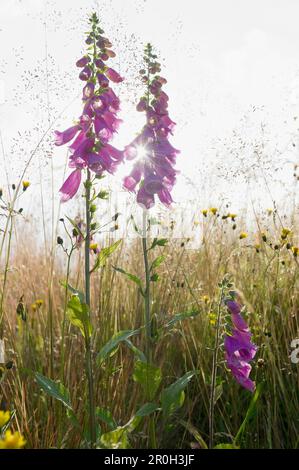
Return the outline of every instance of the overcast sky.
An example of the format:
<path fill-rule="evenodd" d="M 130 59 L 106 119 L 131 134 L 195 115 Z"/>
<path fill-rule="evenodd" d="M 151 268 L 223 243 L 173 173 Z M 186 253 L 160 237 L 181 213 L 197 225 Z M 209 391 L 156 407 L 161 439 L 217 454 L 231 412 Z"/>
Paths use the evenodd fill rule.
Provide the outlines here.
<path fill-rule="evenodd" d="M 143 125 L 142 116 L 136 114 L 134 104 L 141 90 L 136 78 L 144 43 L 150 41 L 156 48 L 162 60 L 164 76 L 168 79 L 167 92 L 170 97 L 170 114 L 177 124 L 173 144 L 181 150 L 178 165 L 181 173 L 175 193 L 177 202 L 186 202 L 190 198 L 214 205 L 225 196 L 236 206 L 244 203 L 249 194 L 263 204 L 270 205 L 268 188 L 275 199 L 281 199 L 294 187 L 292 162 L 297 160 L 298 151 L 299 75 L 299 2 L 295 0 L 177 0 L 36 0 L 0 0 L 0 128 L 10 178 L 19 174 L 47 124 L 58 118 L 57 126 L 62 130 L 80 114 L 80 83 L 75 63 L 84 50 L 84 34 L 87 16 L 95 9 L 99 12 L 104 30 L 111 40 L 118 55 L 113 65 L 127 78 L 126 82 L 119 87 L 124 123 L 115 142 L 122 146 L 129 142 Z M 47 181 L 51 158 L 55 169 L 55 191 L 61 185 L 65 160 L 65 149 L 47 149 L 47 143 L 34 160 L 27 176 L 33 183 L 33 194 L 38 194 L 40 177 Z M 1 165 L 0 183 L 5 181 L 3 158 L 0 151 Z M 125 167 L 115 180 L 119 181 L 126 172 Z M 261 182 L 261 175 L 267 178 L 268 186 Z M 263 172 L 259 171 L 259 165 L 264 165 Z M 253 182 L 259 177 L 258 186 Z M 47 193 L 48 185 L 43 189 Z"/>

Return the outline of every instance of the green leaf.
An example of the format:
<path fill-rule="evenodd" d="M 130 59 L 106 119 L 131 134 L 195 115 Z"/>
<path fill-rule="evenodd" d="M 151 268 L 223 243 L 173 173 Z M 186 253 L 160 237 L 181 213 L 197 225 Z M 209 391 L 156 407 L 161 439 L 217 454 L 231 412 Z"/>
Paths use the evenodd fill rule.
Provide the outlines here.
<path fill-rule="evenodd" d="M 239 449 L 239 447 L 234 444 L 224 443 L 222 443 L 217 445 L 213 448 L 216 449 Z"/>
<path fill-rule="evenodd" d="M 90 337 L 92 333 L 92 326 L 90 322 L 89 315 L 89 309 L 87 304 L 81 302 L 77 295 L 73 295 L 68 303 L 67 310 L 67 315 L 70 322 L 75 326 L 79 328 L 81 332 L 84 337 Z"/>
<path fill-rule="evenodd" d="M 107 200 L 109 196 L 109 192 L 105 190 L 103 190 L 99 192 L 96 197 L 104 200 Z"/>
<path fill-rule="evenodd" d="M 115 430 L 117 428 L 117 424 L 113 417 L 111 413 L 108 409 L 105 409 L 97 407 L 96 410 L 96 416 L 102 421 L 108 425 L 111 430 Z"/>
<path fill-rule="evenodd" d="M 167 244 L 168 240 L 166 239 L 162 239 L 154 238 L 153 242 L 150 248 L 148 249 L 151 250 L 157 246 L 165 246 Z"/>
<path fill-rule="evenodd" d="M 159 281 L 160 278 L 158 274 L 156 273 L 155 273 L 151 275 L 150 280 L 151 282 L 155 282 Z"/>
<path fill-rule="evenodd" d="M 196 373 L 195 371 L 190 371 L 162 391 L 161 398 L 162 407 L 164 414 L 169 415 L 174 412 L 177 408 L 181 407 L 184 401 L 184 395 L 183 391 Z"/>
<path fill-rule="evenodd" d="M 159 266 L 163 263 L 166 258 L 166 257 L 162 255 L 158 257 L 153 261 L 153 262 L 150 268 L 150 272 L 151 271 Z"/>
<path fill-rule="evenodd" d="M 67 413 L 67 418 L 69 419 L 73 426 L 81 431 L 81 426 L 75 414 L 71 409 L 67 409 L 66 415 Z"/>
<path fill-rule="evenodd" d="M 248 409 L 245 418 L 240 427 L 234 439 L 234 444 L 237 444 L 236 443 L 243 433 L 247 424 L 256 411 L 257 402 L 260 396 L 262 388 L 262 384 L 259 384 L 257 387 L 255 392 L 252 398 Z"/>
<path fill-rule="evenodd" d="M 114 430 L 107 433 L 102 434 L 101 438 L 100 439 L 100 448 L 107 449 L 127 449 L 129 445 L 128 436 L 128 432 L 126 428 L 122 427 L 118 427 L 118 428 Z"/>
<path fill-rule="evenodd" d="M 162 374 L 161 369 L 153 365 L 146 362 L 140 361 L 136 361 L 133 374 L 133 380 L 141 384 L 145 392 L 150 400 L 153 399 L 160 384 L 162 379 Z"/>
<path fill-rule="evenodd" d="M 204 449 L 208 449 L 208 445 L 200 434 L 198 430 L 192 425 L 192 423 L 181 420 L 178 422 L 183 425 L 196 440 L 200 445 L 201 448 Z"/>
<path fill-rule="evenodd" d="M 193 311 L 177 314 L 174 315 L 170 321 L 165 324 L 165 327 L 168 328 L 172 326 L 176 323 L 183 320 L 197 316 L 199 313 L 198 309 L 197 311 Z"/>
<path fill-rule="evenodd" d="M 151 403 L 151 402 L 145 404 L 136 412 L 136 416 L 143 417 L 147 416 L 160 409 L 159 407 L 160 406 L 155 403 Z"/>
<path fill-rule="evenodd" d="M 109 432 L 102 435 L 100 440 L 100 444 L 102 448 L 109 449 L 127 449 L 129 446 L 129 440 L 128 438 L 130 433 L 133 432 L 140 422 L 141 418 L 140 416 L 134 416 L 123 426 L 119 426 L 114 430 Z"/>
<path fill-rule="evenodd" d="M 146 358 L 143 352 L 139 349 L 128 339 L 124 341 L 128 348 L 132 350 L 136 357 L 141 361 L 146 362 Z"/>
<path fill-rule="evenodd" d="M 113 266 L 114 269 L 119 272 L 123 274 L 129 279 L 136 283 L 140 288 L 141 290 L 142 288 L 142 282 L 140 278 L 135 275 L 131 274 L 127 272 L 121 268 Z"/>
<path fill-rule="evenodd" d="M 84 303 L 85 298 L 84 293 L 74 288 L 69 284 L 68 284 L 64 281 L 60 281 L 60 285 L 65 288 L 66 288 L 73 294 L 78 296 L 81 303 Z"/>
<path fill-rule="evenodd" d="M 118 247 L 121 244 L 122 240 L 118 240 L 118 241 L 111 245 L 111 246 L 104 248 L 101 249 L 99 254 L 98 254 L 94 265 L 91 271 L 89 272 L 91 273 L 97 270 L 105 265 L 108 258 Z"/>
<path fill-rule="evenodd" d="M 140 330 L 138 329 L 136 330 L 124 330 L 117 333 L 106 343 L 100 351 L 97 356 L 97 359 L 98 365 L 101 365 L 104 360 L 114 352 L 118 347 L 120 343 L 125 341 L 132 336 L 137 334 Z"/>
<path fill-rule="evenodd" d="M 39 373 L 35 373 L 35 377 L 39 385 L 47 394 L 60 401 L 69 409 L 72 410 L 72 408 L 69 397 L 69 393 L 67 389 L 61 383 L 57 383 L 47 378 L 41 374 Z"/>

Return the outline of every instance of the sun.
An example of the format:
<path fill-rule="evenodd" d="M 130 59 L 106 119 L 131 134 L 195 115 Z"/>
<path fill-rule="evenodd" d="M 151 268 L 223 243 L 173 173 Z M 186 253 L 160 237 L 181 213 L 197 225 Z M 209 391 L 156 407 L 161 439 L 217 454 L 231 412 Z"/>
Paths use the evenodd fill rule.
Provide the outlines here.
<path fill-rule="evenodd" d="M 135 161 L 141 161 L 146 160 L 149 154 L 148 149 L 144 146 L 140 145 L 136 147 L 136 156 Z"/>

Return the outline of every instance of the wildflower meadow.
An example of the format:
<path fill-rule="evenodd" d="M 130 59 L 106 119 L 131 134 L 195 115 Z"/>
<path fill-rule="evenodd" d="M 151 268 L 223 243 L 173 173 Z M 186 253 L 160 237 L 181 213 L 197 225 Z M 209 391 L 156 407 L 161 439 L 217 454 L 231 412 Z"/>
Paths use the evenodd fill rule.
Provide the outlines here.
<path fill-rule="evenodd" d="M 87 1 L 74 6 L 69 0 L 17 1 L 3 0 L 0 6 L 0 36 L 9 39 L 11 24 L 18 24 L 22 35 L 11 43 L 2 41 L 0 60 L 0 138 L 0 449 L 89 449 L 108 450 L 165 449 L 197 451 L 217 449 L 298 449 L 299 443 L 299 282 L 298 117 L 298 56 L 286 59 L 290 80 L 281 73 L 270 94 L 256 92 L 262 84 L 257 70 L 251 77 L 254 88 L 244 91 L 241 81 L 232 82 L 229 70 L 234 65 L 241 75 L 246 62 L 242 56 L 268 58 L 270 66 L 276 45 L 263 35 L 268 23 L 248 25 L 240 11 L 236 11 L 249 31 L 242 54 L 221 52 L 221 32 L 214 40 L 204 31 L 197 46 L 196 14 L 214 18 L 205 2 L 164 2 L 135 0 Z M 238 105 L 231 90 L 241 89 Z M 284 102 L 279 102 L 279 90 L 285 90 Z M 292 42 L 285 32 L 283 47 Z M 212 73 L 216 63 L 223 74 Z M 234 11 L 230 1 L 226 2 L 229 14 Z M 41 30 L 30 32 L 30 24 Z M 254 1 L 248 8 L 257 9 Z"/>

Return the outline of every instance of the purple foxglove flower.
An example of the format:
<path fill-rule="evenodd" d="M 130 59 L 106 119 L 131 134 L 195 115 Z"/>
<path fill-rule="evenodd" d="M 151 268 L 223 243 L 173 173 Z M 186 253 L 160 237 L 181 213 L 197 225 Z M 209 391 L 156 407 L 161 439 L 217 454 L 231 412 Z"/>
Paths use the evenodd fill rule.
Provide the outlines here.
<path fill-rule="evenodd" d="M 226 353 L 227 366 L 231 371 L 237 381 L 245 388 L 253 392 L 255 388 L 255 384 L 249 377 L 251 369 L 249 362 L 253 360 L 257 351 L 257 346 L 251 342 L 251 337 L 252 335 L 246 322 L 241 315 L 241 306 L 236 302 L 232 300 L 227 300 L 226 304 L 231 314 L 234 327 L 231 335 L 225 335 L 224 346 Z"/>
<path fill-rule="evenodd" d="M 90 169 L 91 169 L 98 174 L 104 172 L 102 171 L 107 171 L 113 175 L 117 168 L 117 162 L 113 161 L 105 147 L 104 147 L 100 150 L 100 154 L 94 153 L 92 153 L 88 154 L 88 164 Z"/>
<path fill-rule="evenodd" d="M 106 144 L 113 136 L 114 131 L 113 130 L 113 129 L 108 126 L 106 121 L 103 117 L 103 114 L 100 118 L 100 116 L 96 116 L 94 120 L 94 126 L 95 132 L 97 136 L 102 142 Z"/>
<path fill-rule="evenodd" d="M 98 38 L 97 45 L 100 49 L 112 48 L 112 43 L 108 40 L 110 39 L 101 36 Z"/>
<path fill-rule="evenodd" d="M 94 94 L 95 84 L 92 82 L 88 82 L 83 89 L 83 95 L 82 99 L 85 100 L 92 98 L 92 97 Z"/>
<path fill-rule="evenodd" d="M 154 144 L 154 152 L 158 155 L 175 156 L 180 152 L 171 145 L 167 139 L 162 139 L 160 140 Z"/>
<path fill-rule="evenodd" d="M 255 390 L 255 382 L 250 379 L 249 375 L 251 371 L 251 367 L 250 365 L 245 363 L 242 367 L 236 367 L 232 365 L 231 364 L 230 368 L 237 382 L 243 387 L 253 393 Z"/>
<path fill-rule="evenodd" d="M 131 145 L 129 145 L 125 147 L 124 154 L 126 159 L 128 160 L 132 160 L 136 158 L 138 152 L 136 147 Z"/>
<path fill-rule="evenodd" d="M 76 149 L 73 154 L 75 157 L 79 156 L 83 157 L 91 150 L 94 145 L 94 138 L 88 137 L 85 139 L 84 139 Z"/>
<path fill-rule="evenodd" d="M 100 59 L 96 59 L 95 63 L 96 67 L 100 69 L 104 69 L 105 67 L 105 66 L 104 62 Z"/>
<path fill-rule="evenodd" d="M 142 168 L 143 168 L 141 164 L 136 164 L 138 165 L 135 165 L 131 172 L 130 176 L 125 177 L 123 185 L 124 185 L 125 189 L 129 190 L 130 192 L 134 192 L 137 185 L 140 181 L 142 176 Z"/>
<path fill-rule="evenodd" d="M 67 143 L 73 139 L 79 131 L 80 130 L 80 126 L 79 125 L 75 125 L 62 132 L 56 131 L 54 132 L 55 136 L 55 145 L 58 146 L 63 145 Z"/>
<path fill-rule="evenodd" d="M 225 336 L 225 349 L 227 353 L 228 357 L 234 357 L 239 360 L 247 362 L 251 361 L 255 355 L 258 347 L 250 342 L 250 337 L 243 335 L 236 330 L 233 330 L 233 336 Z"/>
<path fill-rule="evenodd" d="M 106 52 L 101 54 L 100 55 L 101 60 L 106 61 L 110 58 L 109 57 L 107 53 Z"/>
<path fill-rule="evenodd" d="M 170 192 L 175 184 L 177 171 L 174 168 L 177 156 L 180 152 L 172 146 L 168 140 L 168 135 L 172 134 L 175 124 L 170 118 L 168 114 L 168 104 L 169 98 L 161 88 L 166 82 L 165 78 L 156 76 L 151 79 L 150 74 L 156 74 L 160 68 L 157 63 L 157 66 L 149 67 L 148 72 L 149 77 L 145 77 L 145 71 L 141 69 L 142 80 L 148 87 L 146 94 L 149 93 L 148 99 L 143 96 L 137 105 L 137 111 L 144 111 L 146 114 L 146 123 L 141 132 L 130 144 L 125 147 L 124 153 L 125 159 L 132 160 L 140 155 L 140 146 L 143 154 L 142 161 L 143 165 L 139 167 L 140 161 L 136 163 L 133 169 L 138 174 L 138 178 L 134 177 L 133 172 L 124 179 L 124 187 L 130 191 L 135 191 L 137 184 L 142 180 L 137 195 L 137 202 L 141 204 L 148 209 L 154 205 L 156 195 L 164 205 L 168 207 L 172 204 L 173 200 Z"/>
<path fill-rule="evenodd" d="M 147 103 L 145 99 L 141 99 L 137 105 L 136 108 L 138 112 L 141 112 L 146 111 L 147 107 Z"/>
<path fill-rule="evenodd" d="M 97 73 L 97 77 L 99 84 L 101 88 L 105 88 L 109 87 L 109 81 L 107 77 L 103 74 L 101 73 Z"/>
<path fill-rule="evenodd" d="M 161 178 L 157 176 L 151 174 L 145 178 L 143 183 L 145 191 L 150 194 L 155 194 L 164 189 L 163 183 Z"/>
<path fill-rule="evenodd" d="M 116 118 L 115 114 L 110 112 L 111 111 L 106 111 L 103 115 L 103 117 L 105 121 L 107 126 L 111 131 L 116 132 L 118 129 L 122 121 L 121 119 Z"/>
<path fill-rule="evenodd" d="M 124 152 L 117 149 L 113 146 L 109 144 L 107 144 L 106 143 L 105 148 L 108 152 L 111 157 L 115 160 L 119 161 L 123 160 L 124 156 Z"/>
<path fill-rule="evenodd" d="M 84 114 L 82 114 L 80 118 L 80 126 L 84 133 L 86 133 L 89 129 L 91 125 L 91 119 L 88 115 Z"/>
<path fill-rule="evenodd" d="M 115 95 L 114 91 L 110 88 L 106 91 L 105 90 L 104 96 L 107 97 L 107 103 L 110 109 L 110 111 L 116 113 L 120 108 L 120 102 L 119 98 Z"/>
<path fill-rule="evenodd" d="M 80 71 L 79 78 L 83 81 L 88 81 L 90 78 L 92 74 L 92 71 L 90 67 L 89 66 L 85 66 L 81 72 Z"/>
<path fill-rule="evenodd" d="M 158 192 L 158 196 L 161 202 L 162 203 L 166 206 L 168 207 L 172 204 L 173 200 L 171 195 L 169 191 L 165 188 Z"/>
<path fill-rule="evenodd" d="M 86 160 L 86 156 L 82 157 L 77 155 L 77 156 L 73 154 L 73 155 L 70 156 L 69 161 L 69 167 L 72 168 L 80 169 L 80 170 L 84 169 L 87 165 Z"/>
<path fill-rule="evenodd" d="M 110 49 L 106 49 L 105 52 L 108 56 L 110 58 L 114 58 L 116 55 L 114 51 Z"/>
<path fill-rule="evenodd" d="M 87 56 L 85 56 L 83 57 L 76 62 L 76 66 L 81 68 L 86 66 L 90 61 L 90 58 Z"/>
<path fill-rule="evenodd" d="M 63 132 L 56 131 L 56 145 L 62 145 L 75 138 L 70 147 L 72 153 L 69 158 L 69 167 L 74 169 L 61 188 L 62 201 L 66 201 L 74 196 L 80 184 L 82 170 L 89 168 L 97 174 L 101 175 L 105 172 L 114 173 L 124 157 L 124 153 L 109 144 L 121 121 L 117 118 L 116 114 L 119 110 L 120 104 L 119 99 L 109 85 L 109 78 L 105 74 L 107 70 L 112 81 L 119 82 L 120 78 L 116 72 L 105 65 L 103 61 L 115 56 L 114 52 L 109 49 L 112 45 L 107 38 L 97 35 L 96 38 L 101 50 L 96 50 L 93 59 L 95 65 L 100 72 L 96 73 L 91 63 L 91 58 L 87 55 L 78 60 L 76 65 L 82 69 L 79 75 L 80 79 L 87 82 L 83 89 L 83 110 L 77 125 Z M 93 35 L 89 35 L 86 41 L 87 44 L 92 44 L 94 40 Z M 95 83 L 97 77 L 99 84 Z"/>
<path fill-rule="evenodd" d="M 123 79 L 114 69 L 110 68 L 108 68 L 105 73 L 106 73 L 106 75 L 111 81 L 115 83 L 119 83 L 123 81 Z"/>
<path fill-rule="evenodd" d="M 243 318 L 240 312 L 241 312 L 241 307 L 238 303 L 234 301 L 229 300 L 225 303 L 230 312 L 232 316 L 232 321 L 235 327 L 236 328 L 241 331 L 245 331 L 248 332 L 249 328 L 246 322 Z"/>
<path fill-rule="evenodd" d="M 61 202 L 66 202 L 72 198 L 74 197 L 78 190 L 81 182 L 81 170 L 75 169 L 69 176 L 62 186 L 59 191 L 61 194 Z"/>
<path fill-rule="evenodd" d="M 84 131 L 81 131 L 76 138 L 70 146 L 69 148 L 73 150 L 76 150 L 82 143 L 86 138 L 86 135 Z"/>
<path fill-rule="evenodd" d="M 154 195 L 147 193 L 144 187 L 141 187 L 138 191 L 137 196 L 137 200 L 138 204 L 139 204 L 146 209 L 149 209 L 154 206 L 155 201 L 154 196 Z"/>

